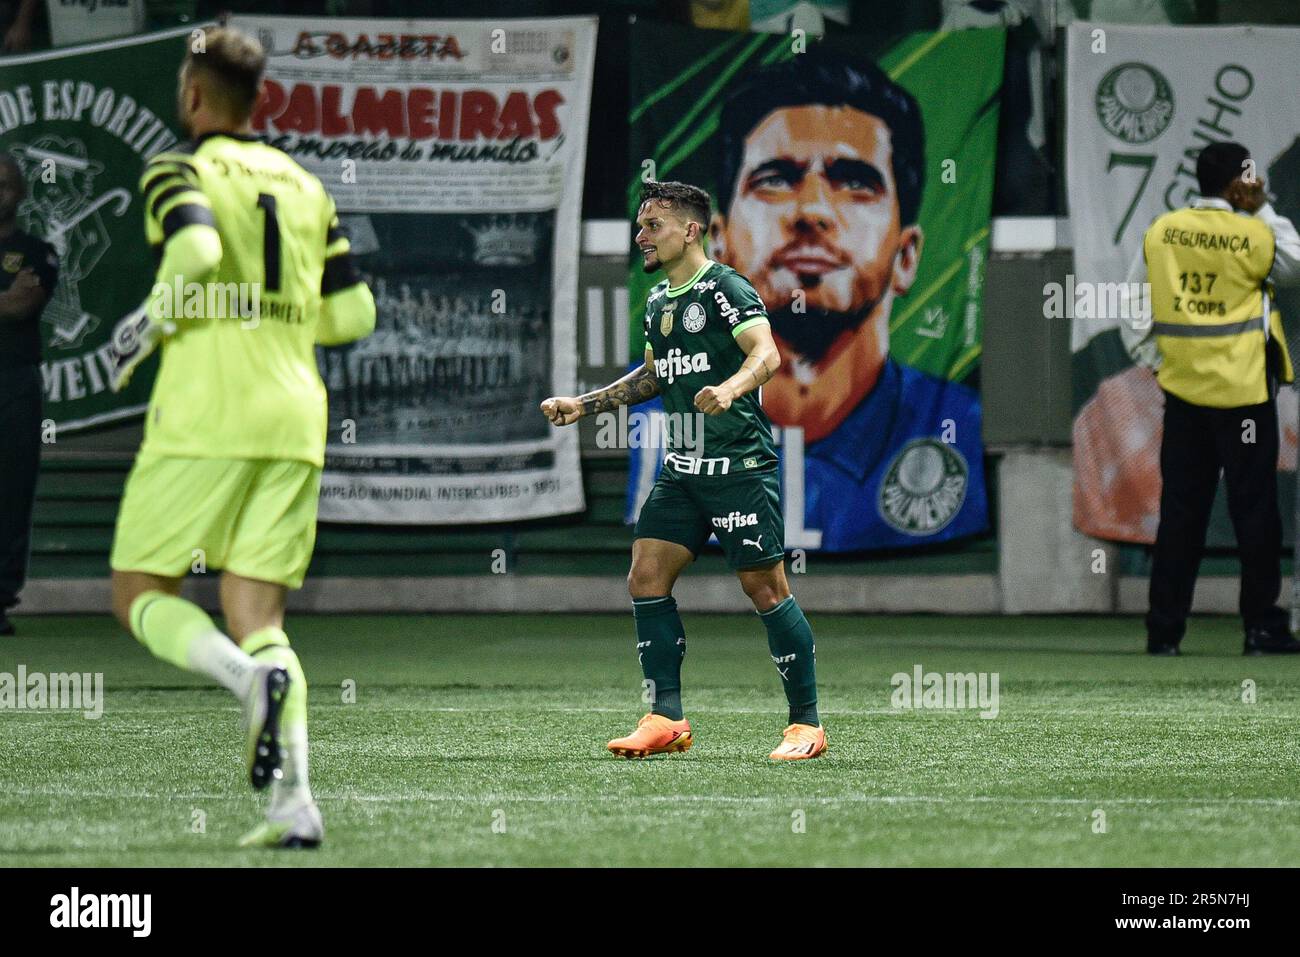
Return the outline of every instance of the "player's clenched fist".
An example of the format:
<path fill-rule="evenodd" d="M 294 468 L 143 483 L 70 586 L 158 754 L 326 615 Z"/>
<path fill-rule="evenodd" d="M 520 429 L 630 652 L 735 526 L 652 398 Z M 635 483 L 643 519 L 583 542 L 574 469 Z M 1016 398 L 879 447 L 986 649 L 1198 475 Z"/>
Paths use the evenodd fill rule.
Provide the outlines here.
<path fill-rule="evenodd" d="M 728 410 L 733 402 L 734 396 L 730 389 L 723 385 L 717 386 L 706 386 L 697 393 L 694 399 L 694 404 L 697 410 L 710 415 L 717 415 Z"/>
<path fill-rule="evenodd" d="M 582 416 L 582 406 L 574 397 L 552 397 L 543 401 L 540 406 L 542 412 L 553 425 L 564 426 L 572 424 Z"/>

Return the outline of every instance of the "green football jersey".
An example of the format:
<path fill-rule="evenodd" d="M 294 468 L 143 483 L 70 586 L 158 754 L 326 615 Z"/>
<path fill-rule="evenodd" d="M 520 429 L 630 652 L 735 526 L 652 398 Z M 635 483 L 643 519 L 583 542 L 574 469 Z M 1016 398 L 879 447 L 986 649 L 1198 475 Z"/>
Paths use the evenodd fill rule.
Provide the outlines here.
<path fill-rule="evenodd" d="M 220 235 L 221 260 L 199 290 L 183 290 L 177 277 L 158 274 L 156 287 L 177 285 L 172 301 L 178 332 L 166 339 L 145 425 L 144 450 L 173 456 L 287 459 L 322 465 L 326 430 L 326 391 L 317 369 L 314 347 L 319 338 L 323 301 L 361 283 L 349 256 L 349 242 L 339 225 L 334 202 L 319 180 L 283 152 L 245 135 L 211 134 L 152 158 L 141 177 L 140 190 L 145 202 L 147 239 L 161 258 L 164 243 L 186 227 L 211 227 Z"/>
<path fill-rule="evenodd" d="M 768 323 L 766 308 L 750 283 L 732 268 L 709 260 L 684 285 L 672 289 L 667 279 L 655 286 L 648 295 L 645 316 L 645 346 L 669 419 L 666 433 L 667 465 L 680 473 L 707 476 L 735 475 L 775 469 L 776 457 L 771 427 L 756 390 L 737 398 L 725 413 L 703 416 L 693 402 L 700 388 L 721 383 L 739 371 L 746 356 L 734 338 L 755 323 Z M 693 424 L 703 421 L 702 437 Z"/>

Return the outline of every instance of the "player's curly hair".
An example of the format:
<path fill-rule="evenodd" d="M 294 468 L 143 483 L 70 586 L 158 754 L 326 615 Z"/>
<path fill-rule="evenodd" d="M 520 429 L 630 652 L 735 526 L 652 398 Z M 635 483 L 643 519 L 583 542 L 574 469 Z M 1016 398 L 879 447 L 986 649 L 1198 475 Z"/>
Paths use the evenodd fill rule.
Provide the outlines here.
<path fill-rule="evenodd" d="M 707 229 L 711 213 L 712 201 L 708 192 L 701 188 L 685 183 L 674 181 L 663 182 L 651 180 L 643 183 L 640 193 L 640 206 L 651 200 L 660 200 L 668 202 L 674 210 L 685 214 L 688 221 L 698 222 L 703 229 Z"/>

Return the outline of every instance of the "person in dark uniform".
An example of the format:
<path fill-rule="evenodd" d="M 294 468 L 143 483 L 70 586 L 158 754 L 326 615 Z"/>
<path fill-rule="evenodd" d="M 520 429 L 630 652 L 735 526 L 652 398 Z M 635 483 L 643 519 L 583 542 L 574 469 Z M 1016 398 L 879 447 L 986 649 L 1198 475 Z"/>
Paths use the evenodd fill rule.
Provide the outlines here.
<path fill-rule="evenodd" d="M 1141 257 L 1130 272 L 1130 283 L 1145 273 L 1150 285 L 1151 319 L 1137 335 L 1122 325 L 1121 334 L 1134 361 L 1155 370 L 1165 403 L 1160 458 L 1162 489 L 1146 622 L 1149 654 L 1176 655 L 1183 637 L 1220 472 L 1226 481 L 1228 509 L 1236 535 L 1242 567 L 1239 607 L 1245 629 L 1244 654 L 1300 653 L 1285 611 L 1277 604 L 1281 587 L 1282 528 L 1277 487 L 1279 429 L 1276 399 L 1279 383 L 1294 380 L 1279 313 L 1273 308 L 1274 286 L 1300 279 L 1300 237 L 1292 223 L 1272 209 L 1245 146 L 1227 141 L 1207 145 L 1198 156 L 1196 171 L 1201 195 L 1190 207 L 1173 210 L 1157 218 L 1145 235 Z"/>
<path fill-rule="evenodd" d="M 26 183 L 18 165 L 9 155 L 0 155 L 0 433 L 5 449 L 3 466 L 0 470 L 0 636 L 15 633 L 6 611 L 16 604 L 26 576 L 30 547 L 32 512 L 41 445 L 42 397 L 40 316 L 58 281 L 58 260 L 52 245 L 21 231 L 16 224 L 17 207 L 26 194 Z"/>

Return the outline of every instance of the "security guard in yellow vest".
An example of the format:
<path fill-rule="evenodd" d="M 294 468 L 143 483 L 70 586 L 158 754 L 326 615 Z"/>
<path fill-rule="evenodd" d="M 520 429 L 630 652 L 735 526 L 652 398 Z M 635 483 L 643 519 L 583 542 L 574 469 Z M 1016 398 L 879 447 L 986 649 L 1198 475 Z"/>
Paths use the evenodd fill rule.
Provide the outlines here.
<path fill-rule="evenodd" d="M 1280 440 L 1275 396 L 1279 381 L 1291 382 L 1293 373 L 1279 314 L 1272 307 L 1272 284 L 1300 278 L 1300 238 L 1291 222 L 1271 209 L 1245 147 L 1225 141 L 1204 147 L 1196 164 L 1201 197 L 1191 206 L 1159 216 L 1145 234 L 1142 253 L 1150 289 L 1151 322 L 1136 337 L 1131 331 L 1123 336 L 1135 361 L 1154 369 L 1165 396 L 1161 461 L 1162 491 L 1146 621 L 1149 654 L 1176 655 L 1184 633 L 1220 471 L 1224 471 L 1229 512 L 1236 534 L 1242 566 L 1239 606 L 1245 627 L 1245 654 L 1298 653 L 1300 644 L 1290 633 L 1286 614 L 1280 607 L 1282 534 L 1276 476 Z M 1140 262 L 1129 279 L 1140 278 Z"/>

